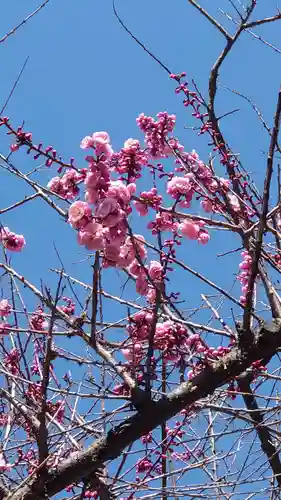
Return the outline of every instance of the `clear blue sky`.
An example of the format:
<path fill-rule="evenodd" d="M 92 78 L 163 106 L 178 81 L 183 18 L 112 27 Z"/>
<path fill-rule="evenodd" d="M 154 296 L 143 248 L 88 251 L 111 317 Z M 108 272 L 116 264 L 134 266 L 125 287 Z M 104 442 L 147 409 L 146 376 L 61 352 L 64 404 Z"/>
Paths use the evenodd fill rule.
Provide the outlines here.
<path fill-rule="evenodd" d="M 56 2 L 52 0 L 38 15 L 0 46 L 2 77 L 0 83 L 0 103 L 4 102 L 27 56 L 29 61 L 18 86 L 5 112 L 15 125 L 25 121 L 25 129 L 33 132 L 34 141 L 53 145 L 64 158 L 75 157 L 78 166 L 85 166 L 79 144 L 82 137 L 97 130 L 107 130 L 111 136 L 114 149 L 118 149 L 128 137 L 142 137 L 134 121 L 140 112 L 154 116 L 158 111 L 166 110 L 177 114 L 177 133 L 188 151 L 196 147 L 202 159 L 207 160 L 209 150 L 204 141 L 183 126 L 193 124 L 189 112 L 182 107 L 182 98 L 174 94 L 174 84 L 165 73 L 122 29 L 113 14 L 111 0 L 86 0 L 82 2 L 63 0 Z M 116 4 L 120 15 L 132 31 L 174 72 L 186 71 L 188 81 L 194 78 L 202 93 L 206 92 L 209 71 L 224 43 L 222 36 L 185 1 L 145 0 L 139 1 L 117 0 Z M 280 77 L 280 56 L 245 34 L 228 59 L 220 76 L 221 82 L 249 96 L 263 111 L 265 118 L 271 123 Z M 71 230 L 56 219 L 49 208 L 38 202 L 36 211 L 34 203 L 6 216 L 3 221 L 16 231 L 25 233 L 34 275 L 42 277 L 42 258 L 57 262 L 51 245 L 54 239 L 62 254 L 67 240 L 67 251 L 64 256 L 71 263 L 79 250 Z M 245 167 L 254 173 L 259 184 L 265 167 L 265 158 L 262 152 L 268 148 L 268 138 L 247 104 L 222 89 L 218 101 L 218 115 L 239 107 L 242 111 L 225 119 L 223 128 L 234 151 L 239 152 Z M 0 22 L 0 33 L 5 34 L 38 5 L 37 1 L 21 2 L 10 0 L 6 4 Z M 29 189 L 13 179 L 9 190 L 10 180 L 1 186 L 1 195 L 10 204 Z M 258 30 L 270 42 L 280 46 L 281 35 L 277 24 Z M 21 151 L 12 158 L 23 171 L 29 171 L 36 163 Z M 266 1 L 257 12 L 257 17 L 274 13 L 275 1 Z M 197 245 L 196 252 L 192 252 L 191 258 L 195 266 L 200 265 L 199 257 L 204 255 L 204 261 L 207 265 L 205 248 L 197 252 Z M 0 146 L 3 153 L 9 141 L 1 130 Z M 46 181 L 56 174 L 53 168 L 46 173 Z M 40 228 L 40 242 L 36 241 L 35 224 Z M 221 20 L 226 20 L 214 7 L 213 12 Z M 58 238 L 57 227 L 63 232 L 63 239 Z M 227 2 L 221 2 L 222 7 L 227 8 Z M 201 4 L 209 8 L 209 1 Z"/>
<path fill-rule="evenodd" d="M 83 136 L 105 129 L 111 136 L 114 150 L 118 150 L 129 137 L 142 137 L 134 121 L 140 112 L 153 116 L 161 110 L 177 114 L 177 133 L 187 150 L 196 149 L 203 160 L 207 161 L 209 151 L 205 141 L 183 127 L 193 124 L 189 113 L 182 105 L 182 98 L 174 94 L 174 84 L 167 75 L 123 30 L 114 16 L 110 0 L 52 0 L 38 15 L 0 46 L 1 75 L 0 84 L 0 107 L 5 101 L 26 57 L 29 56 L 28 64 L 5 113 L 16 126 L 25 120 L 25 130 L 33 132 L 34 141 L 52 145 L 66 159 L 74 155 L 78 167 L 85 167 L 84 154 L 79 145 Z M 193 78 L 202 92 L 206 94 L 209 71 L 223 46 L 223 37 L 184 0 L 116 0 L 119 15 L 138 38 L 175 73 L 185 71 L 189 82 Z M 77 245 L 75 233 L 41 202 L 37 201 L 4 216 L 1 222 L 17 232 L 24 233 L 27 243 L 28 260 L 24 253 L 13 258 L 14 267 L 39 286 L 41 278 L 45 283 L 55 284 L 56 280 L 48 271 L 48 267 L 58 267 L 58 261 L 52 245 L 54 240 L 68 270 L 90 283 L 89 268 L 80 264 L 72 265 L 86 255 Z M 271 126 L 278 88 L 281 78 L 281 54 L 277 54 L 245 34 L 226 62 L 219 78 L 220 82 L 245 94 L 255 102 Z M 239 107 L 241 111 L 225 119 L 223 127 L 226 137 L 235 152 L 239 152 L 245 168 L 253 173 L 257 184 L 261 186 L 266 163 L 263 152 L 267 151 L 269 141 L 258 120 L 248 105 L 225 90 L 221 90 L 218 99 L 218 116 Z M 188 243 L 188 263 L 225 287 L 232 284 L 239 260 L 239 256 L 215 264 L 215 256 L 221 249 L 221 242 L 215 235 L 207 248 L 198 247 L 196 243 Z M 9 0 L 1 10 L 0 38 L 38 6 L 38 1 L 21 2 L 17 0 Z M 31 192 L 28 187 L 1 172 L 0 196 L 1 208 L 20 199 Z M 280 23 L 261 28 L 256 31 L 270 42 L 281 47 Z M 12 156 L 16 166 L 28 173 L 37 163 L 20 151 Z M 200 2 L 222 21 L 230 31 L 234 28 L 215 8 L 219 5 L 228 10 L 228 1 L 210 2 Z M 256 11 L 256 17 L 275 14 L 275 0 L 265 0 Z M 183 284 L 178 276 L 178 285 L 183 292 L 192 285 L 192 294 L 203 291 L 201 283 Z M 9 139 L 0 128 L 0 151 L 4 154 L 8 151 Z M 45 183 L 57 173 L 54 168 L 44 174 Z M 224 248 L 230 251 L 235 241 L 230 236 L 229 245 Z M 106 277 L 104 282 L 113 286 Z"/>

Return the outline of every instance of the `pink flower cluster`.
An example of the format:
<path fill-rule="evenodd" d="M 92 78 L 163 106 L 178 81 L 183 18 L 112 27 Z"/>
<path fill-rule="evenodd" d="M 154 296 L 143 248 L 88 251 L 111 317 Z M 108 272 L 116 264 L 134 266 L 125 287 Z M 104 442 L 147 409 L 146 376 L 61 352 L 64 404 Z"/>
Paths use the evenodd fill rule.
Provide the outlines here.
<path fill-rule="evenodd" d="M 153 344 L 155 349 L 160 351 L 166 361 L 170 360 L 177 361 L 183 352 L 184 347 L 188 347 L 188 333 L 186 328 L 181 324 L 170 321 L 164 321 L 166 322 L 156 324 Z M 153 322 L 153 314 L 148 311 L 140 311 L 131 318 L 127 330 L 127 331 L 133 343 L 128 348 L 121 350 L 126 359 L 134 364 L 139 364 L 145 355 L 147 343 Z"/>
<path fill-rule="evenodd" d="M 139 200 L 135 201 L 134 200 L 134 205 L 138 213 L 142 216 L 144 216 L 148 214 L 148 207 L 150 207 L 156 210 L 158 210 L 158 209 L 162 202 L 162 196 L 157 194 L 157 188 L 150 188 L 152 189 L 148 191 L 144 191 L 140 193 Z"/>
<path fill-rule="evenodd" d="M 71 316 L 72 315 L 74 314 L 75 310 L 75 304 L 71 298 L 67 297 L 62 297 L 62 299 L 66 304 L 67 305 L 59 306 L 58 309 L 59 309 L 66 314 Z"/>
<path fill-rule="evenodd" d="M 138 460 L 136 466 L 136 472 L 139 473 L 144 473 L 149 472 L 152 470 L 153 466 L 153 464 L 150 459 L 146 458 L 144 458 Z"/>
<path fill-rule="evenodd" d="M 74 199 L 79 194 L 79 190 L 78 183 L 85 179 L 85 171 L 80 172 L 80 173 L 73 169 L 69 169 L 60 177 L 53 177 L 47 185 L 47 188 L 51 191 L 61 196 L 62 198 L 70 200 Z"/>
<path fill-rule="evenodd" d="M 174 199 L 178 200 L 180 206 L 187 208 L 190 206 L 194 192 L 194 174 L 190 173 L 183 177 L 179 177 L 175 176 L 167 183 L 167 193 Z"/>
<path fill-rule="evenodd" d="M 95 132 L 90 136 L 86 136 L 81 142 L 81 148 L 86 149 L 93 148 L 97 156 L 102 156 L 103 159 L 107 159 L 111 157 L 113 153 L 113 150 L 110 143 L 110 138 L 107 132 Z"/>
<path fill-rule="evenodd" d="M 168 360 L 175 361 L 179 360 L 181 355 L 185 350 L 184 348 L 189 344 L 187 343 L 188 337 L 188 332 L 185 326 L 171 321 L 166 321 L 162 323 L 157 323 L 155 332 L 154 341 L 155 348 L 161 351 L 165 360 L 168 361 Z"/>
<path fill-rule="evenodd" d="M 5 248 L 13 252 L 20 252 L 25 244 L 26 243 L 23 235 L 19 235 L 10 231 L 8 227 L 3 227 L 0 231 L 0 240 Z"/>
<path fill-rule="evenodd" d="M 199 244 L 200 243 L 204 245 L 208 243 L 210 239 L 210 235 L 206 229 L 204 229 L 205 223 L 204 221 L 199 220 L 195 222 L 191 221 L 192 220 L 185 219 L 179 226 L 183 235 L 189 239 L 193 240 L 197 240 Z"/>
<path fill-rule="evenodd" d="M 242 294 L 240 297 L 240 301 L 242 305 L 246 304 L 248 289 L 248 285 L 252 264 L 252 258 L 247 250 L 241 252 L 241 255 L 243 259 L 239 266 L 240 274 L 239 272 L 238 279 L 242 286 Z"/>
<path fill-rule="evenodd" d="M 166 212 L 159 212 L 161 213 L 157 213 L 154 221 L 150 221 L 147 226 L 152 232 L 152 234 L 156 234 L 159 232 L 163 232 L 167 231 L 175 233 L 177 232 L 179 225 L 179 223 L 175 221 L 175 220 L 174 216 L 170 213 Z"/>
<path fill-rule="evenodd" d="M 111 170 L 120 174 L 123 176 L 127 173 L 127 179 L 129 183 L 134 182 L 141 177 L 141 172 L 143 165 L 147 165 L 148 161 L 148 153 L 141 149 L 139 141 L 134 139 L 129 139 L 124 143 L 124 147 L 117 153 L 113 153 L 110 160 L 110 168 Z"/>
<path fill-rule="evenodd" d="M 48 326 L 48 321 L 47 321 L 44 313 L 44 309 L 39 304 L 36 309 L 34 313 L 32 315 L 30 319 L 30 325 L 32 329 L 40 331 L 45 330 Z"/>
<path fill-rule="evenodd" d="M 190 336 L 187 342 L 189 344 L 193 354 L 200 354 L 202 357 L 198 362 L 194 363 L 191 369 L 187 373 L 187 377 L 189 380 L 193 378 L 200 373 L 203 366 L 211 362 L 211 363 L 220 358 L 221 358 L 230 352 L 231 348 L 222 346 L 214 347 L 209 347 L 203 344 L 198 334 L 193 334 L 195 335 Z"/>
<path fill-rule="evenodd" d="M 132 183 L 127 186 L 120 181 L 111 181 L 107 187 L 107 196 L 102 197 L 96 201 L 94 213 L 87 202 L 77 201 L 72 204 L 69 210 L 69 221 L 72 226 L 79 230 L 78 235 L 78 241 L 80 245 L 84 245 L 89 250 L 98 250 L 103 251 L 104 265 L 118 266 L 124 268 L 130 266 L 136 258 L 136 253 L 141 258 L 146 258 L 146 251 L 143 244 L 143 238 L 139 235 L 132 237 L 126 235 L 127 231 L 127 225 L 125 219 L 128 209 L 128 204 L 135 187 Z"/>
<path fill-rule="evenodd" d="M 152 117 L 147 116 L 142 113 L 139 116 L 136 121 L 138 126 L 145 134 L 145 142 L 147 146 L 147 151 L 150 158 L 155 159 L 171 156 L 173 149 L 181 151 L 183 150 L 183 146 L 179 144 L 176 139 L 168 139 L 168 134 L 174 130 L 175 122 L 175 115 L 170 115 L 166 112 L 161 112 L 157 114 L 158 120 L 155 121 Z"/>

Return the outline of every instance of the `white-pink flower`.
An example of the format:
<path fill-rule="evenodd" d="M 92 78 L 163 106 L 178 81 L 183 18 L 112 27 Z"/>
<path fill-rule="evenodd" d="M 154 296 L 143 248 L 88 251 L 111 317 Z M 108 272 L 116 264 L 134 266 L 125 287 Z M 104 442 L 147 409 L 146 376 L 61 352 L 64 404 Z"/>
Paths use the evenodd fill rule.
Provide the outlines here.
<path fill-rule="evenodd" d="M 236 212 L 240 212 L 240 210 L 241 210 L 239 201 L 236 195 L 232 194 L 228 194 L 228 200 L 233 211 Z"/>
<path fill-rule="evenodd" d="M 6 462 L 5 458 L 4 457 L 2 452 L 0 455 L 0 472 L 9 472 L 11 470 L 12 466 L 12 464 Z"/>
<path fill-rule="evenodd" d="M 193 188 L 191 181 L 192 177 L 194 176 L 188 174 L 187 176 L 183 177 L 178 177 L 176 176 L 171 179 L 167 184 L 167 193 L 173 197 L 174 198 L 176 198 L 181 195 L 187 195 Z"/>
<path fill-rule="evenodd" d="M 92 212 L 91 208 L 88 204 L 88 203 L 81 201 L 75 201 L 70 207 L 68 213 L 68 220 L 71 225 L 75 228 L 80 229 L 87 225 L 91 220 L 92 216 Z"/>
<path fill-rule="evenodd" d="M 139 140 L 134 139 L 130 138 L 124 142 L 124 144 L 123 148 L 126 149 L 132 149 L 134 146 L 137 150 L 139 148 L 140 144 Z"/>
<path fill-rule="evenodd" d="M 110 138 L 107 132 L 106 132 L 100 131 L 102 132 L 95 132 L 92 136 L 93 142 L 94 140 L 94 145 L 96 152 L 97 156 L 103 154 L 106 158 L 110 158 L 113 154 L 113 150 L 110 144 Z"/>
<path fill-rule="evenodd" d="M 87 149 L 93 147 L 94 143 L 94 141 L 92 137 L 91 136 L 87 136 L 83 138 L 80 144 L 80 147 L 83 149 Z"/>
<path fill-rule="evenodd" d="M 7 299 L 2 299 L 0 302 L 0 317 L 7 316 L 11 311 L 11 306 L 8 301 Z"/>
<path fill-rule="evenodd" d="M 110 144 L 110 138 L 107 132 L 106 132 L 100 131 L 102 132 L 96 132 L 91 135 L 93 136 L 86 136 L 81 142 L 80 146 L 82 149 L 95 148 L 95 151 L 98 156 L 102 155 L 106 158 L 110 158 L 113 154 L 113 150 Z"/>

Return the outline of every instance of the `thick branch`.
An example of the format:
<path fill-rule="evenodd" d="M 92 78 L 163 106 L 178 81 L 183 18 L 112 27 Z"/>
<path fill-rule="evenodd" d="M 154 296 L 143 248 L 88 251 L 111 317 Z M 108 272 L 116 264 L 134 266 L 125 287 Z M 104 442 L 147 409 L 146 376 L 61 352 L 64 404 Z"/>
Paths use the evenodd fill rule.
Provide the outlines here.
<path fill-rule="evenodd" d="M 247 332 L 250 322 L 250 318 L 252 310 L 252 306 L 254 291 L 254 286 L 259 269 L 259 262 L 261 254 L 263 240 L 263 236 L 266 225 L 267 217 L 269 206 L 270 188 L 273 170 L 274 155 L 278 139 L 281 113 L 281 88 L 280 86 L 274 120 L 274 125 L 271 137 L 267 162 L 267 167 L 264 184 L 262 209 L 255 244 L 254 254 L 250 277 L 248 284 L 249 288 L 243 321 L 243 329 Z"/>

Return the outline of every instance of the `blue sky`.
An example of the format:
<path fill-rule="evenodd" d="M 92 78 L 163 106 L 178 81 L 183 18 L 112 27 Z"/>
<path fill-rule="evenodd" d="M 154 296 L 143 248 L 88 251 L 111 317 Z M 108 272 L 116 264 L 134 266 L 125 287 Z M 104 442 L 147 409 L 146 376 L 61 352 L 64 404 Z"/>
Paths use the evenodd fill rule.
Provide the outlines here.
<path fill-rule="evenodd" d="M 142 138 L 135 121 L 140 112 L 153 116 L 161 110 L 177 114 L 176 132 L 187 151 L 195 148 L 203 160 L 207 161 L 209 152 L 206 141 L 184 127 L 193 124 L 190 114 L 182 105 L 182 98 L 174 94 L 174 84 L 167 75 L 123 30 L 114 16 L 110 0 L 51 1 L 38 15 L 0 46 L 0 56 L 2 75 L 0 82 L 0 107 L 4 102 L 28 55 L 29 60 L 21 79 L 5 112 L 16 126 L 25 120 L 25 130 L 33 132 L 34 141 L 52 145 L 66 159 L 74 155 L 78 167 L 85 167 L 84 154 L 79 145 L 83 136 L 105 129 L 111 136 L 113 147 L 117 151 L 128 137 Z M 202 93 L 206 95 L 208 74 L 223 46 L 223 37 L 185 0 L 172 1 L 164 0 L 117 0 L 116 5 L 122 19 L 138 38 L 175 73 L 185 71 L 188 81 L 195 80 Z M 75 233 L 40 201 L 36 201 L 4 216 L 1 222 L 17 232 L 24 234 L 27 242 L 25 254 L 15 256 L 13 260 L 15 267 L 38 286 L 41 280 L 54 286 L 57 280 L 48 271 L 48 267 L 58 267 L 58 262 L 53 246 L 54 241 L 68 270 L 90 284 L 89 267 L 77 262 L 85 258 L 85 254 L 76 243 Z M 247 35 L 243 36 L 228 59 L 219 77 L 220 82 L 248 96 L 262 111 L 265 119 L 271 124 L 281 75 L 280 55 Z M 252 172 L 258 185 L 262 186 L 269 140 L 260 123 L 246 102 L 221 89 L 217 101 L 218 116 L 239 107 L 239 112 L 226 118 L 223 123 L 223 130 L 234 151 L 241 153 L 241 159 L 246 169 Z M 240 255 L 217 261 L 214 256 L 221 250 L 221 232 L 205 249 L 192 242 L 186 246 L 187 263 L 227 288 L 233 281 Z M 0 38 L 39 5 L 36 1 L 23 2 L 8 0 L 0 20 Z M 0 196 L 2 208 L 30 193 L 29 188 L 13 178 L 1 172 Z M 273 44 L 281 47 L 280 23 L 257 29 L 257 33 Z M 228 10 L 228 2 L 205 2 L 201 5 L 210 10 L 233 33 L 233 25 L 216 9 L 219 3 L 223 9 Z M 183 283 L 178 273 L 175 284 L 185 293 L 211 292 L 193 280 Z M 35 162 L 21 151 L 12 157 L 16 165 L 26 173 L 35 166 Z M 275 14 L 275 1 L 266 0 L 257 9 L 256 18 Z M 0 149 L 3 154 L 7 153 L 10 140 L 0 128 Z M 120 285 L 114 273 L 115 285 L 111 281 L 112 274 L 109 270 L 104 283 L 116 291 Z M 223 240 L 226 251 L 238 245 L 231 236 Z M 57 173 L 53 167 L 41 175 L 45 183 Z M 113 308 L 109 313 L 113 316 L 120 313 Z"/>
<path fill-rule="evenodd" d="M 122 29 L 113 14 L 111 1 L 88 1 L 78 2 L 62 0 L 49 3 L 38 15 L 0 46 L 4 78 L 0 81 L 0 103 L 4 102 L 27 56 L 29 60 L 22 77 L 5 112 L 16 126 L 25 120 L 25 129 L 33 132 L 34 141 L 52 145 L 64 158 L 75 157 L 77 166 L 85 167 L 84 154 L 79 147 L 81 137 L 98 130 L 107 130 L 111 137 L 114 149 L 118 150 L 128 137 L 143 138 L 134 122 L 140 111 L 153 116 L 164 109 L 177 115 L 177 133 L 187 150 L 196 148 L 201 158 L 207 161 L 209 150 L 206 141 L 184 127 L 194 125 L 189 112 L 182 105 L 182 98 L 174 94 L 174 84 L 167 75 Z M 223 37 L 185 1 L 173 3 L 166 1 L 124 1 L 115 3 L 120 16 L 137 37 L 174 72 L 186 71 L 188 80 L 194 79 L 202 93 L 206 95 L 209 71 L 223 46 Z M 53 248 L 54 241 L 67 266 L 84 256 L 71 229 L 39 200 L 15 212 L 6 214 L 3 223 L 26 236 L 29 260 L 17 255 L 14 262 L 21 262 L 22 270 L 39 285 L 39 277 L 50 283 L 56 283 L 47 271 L 42 269 L 42 259 L 50 265 L 57 265 L 57 258 Z M 252 99 L 262 111 L 265 117 L 271 124 L 280 76 L 280 56 L 246 34 L 233 50 L 220 75 L 220 82 L 241 92 Z M 224 119 L 223 130 L 234 151 L 241 153 L 241 159 L 246 168 L 253 173 L 258 185 L 262 185 L 265 162 L 264 152 L 268 147 L 268 137 L 247 103 L 224 89 L 218 94 L 217 109 L 219 116 L 238 107 L 241 111 Z M 232 261 L 234 273 L 236 264 L 229 258 L 215 267 L 210 256 L 216 254 L 220 239 L 215 243 L 215 238 L 207 250 L 192 243 L 188 246 L 189 264 L 207 273 L 210 279 L 216 279 L 218 269 Z M 0 30 L 3 35 L 19 22 L 39 4 L 31 1 L 28 5 L 11 0 L 5 7 L 5 14 L 0 21 Z M 28 187 L 9 176 L 1 188 L 2 202 L 8 204 L 30 192 Z M 259 29 L 258 33 L 277 46 L 281 36 L 277 26 L 271 25 Z M 21 150 L 12 158 L 25 173 L 36 163 Z M 255 16 L 274 15 L 274 1 L 263 3 Z M 233 27 L 215 7 L 212 12 L 231 31 Z M 1 151 L 5 152 L 10 141 L 1 130 L 0 138 Z M 48 169 L 40 180 L 45 183 L 56 173 L 54 169 Z M 223 273 L 221 285 L 231 284 Z M 227 9 L 227 2 L 222 2 L 222 8 Z M 80 264 L 78 273 L 84 273 Z M 229 246 L 234 245 L 231 236 Z M 208 1 L 202 6 L 209 7 Z"/>
<path fill-rule="evenodd" d="M 206 141 L 183 127 L 193 125 L 189 112 L 182 107 L 182 98 L 174 94 L 174 84 L 163 71 L 122 29 L 113 14 L 111 1 L 88 1 L 78 2 L 62 0 L 58 2 L 50 2 L 38 15 L 0 46 L 4 78 L 0 81 L 0 102 L 4 102 L 27 56 L 29 61 L 18 86 L 5 112 L 15 125 L 25 121 L 25 129 L 33 132 L 34 141 L 53 145 L 64 158 L 74 156 L 78 166 L 85 166 L 79 144 L 82 137 L 96 130 L 107 130 L 112 138 L 113 147 L 117 150 L 129 136 L 142 138 L 134 122 L 140 111 L 153 116 L 159 111 L 166 110 L 177 114 L 177 133 L 187 150 L 196 148 L 203 159 L 207 160 L 209 152 Z M 202 93 L 206 92 L 208 74 L 224 43 L 222 36 L 185 1 L 174 2 L 149 0 L 132 2 L 124 0 L 116 3 L 120 15 L 129 28 L 174 72 L 186 71 L 188 81 L 194 78 Z M 226 62 L 220 76 L 220 82 L 249 96 L 262 110 L 266 119 L 271 123 L 280 75 L 279 55 L 245 35 Z M 25 234 L 32 263 L 31 271 L 42 277 L 41 258 L 57 259 L 49 244 L 55 239 L 61 253 L 67 237 L 67 258 L 71 263 L 75 258 L 74 253 L 79 251 L 69 228 L 57 221 L 49 209 L 38 202 L 5 216 L 4 223 Z M 218 115 L 239 107 L 242 111 L 225 119 L 223 128 L 234 151 L 239 152 L 244 165 L 255 174 L 256 182 L 261 183 L 265 165 L 264 151 L 268 148 L 268 138 L 248 105 L 223 89 L 218 98 Z M 27 4 L 11 0 L 5 5 L 5 15 L 1 16 L 0 29 L 3 35 L 19 22 L 38 5 L 34 0 Z M 28 190 L 13 179 L 10 190 L 6 186 L 3 195 L 9 204 Z M 277 46 L 280 39 L 277 25 L 259 29 L 259 33 Z M 21 152 L 12 158 L 25 172 L 33 168 L 33 161 Z M 275 14 L 274 1 L 266 3 L 268 10 L 257 9 L 257 16 Z M 194 265 L 201 264 L 202 249 L 194 251 L 194 246 L 190 253 Z M 214 8 L 214 13 L 231 31 L 234 27 Z M 0 145 L 3 152 L 9 143 L 2 130 L 0 137 Z M 41 249 L 35 237 L 34 225 L 40 230 L 40 242 L 45 241 Z M 45 173 L 46 181 L 56 174 L 53 169 Z M 56 230 L 58 226 L 65 236 L 60 242 Z M 204 263 L 208 263 L 204 249 Z M 222 7 L 227 8 L 227 2 L 222 2 Z"/>

